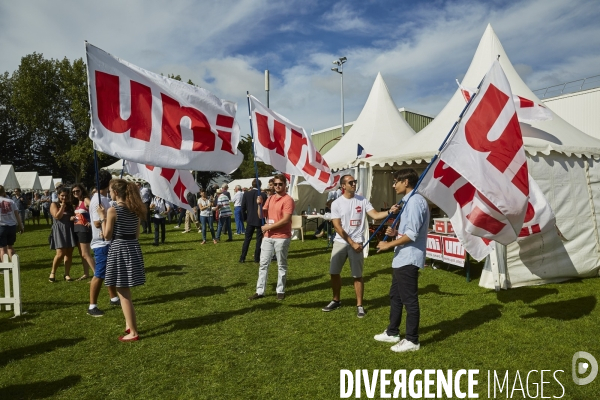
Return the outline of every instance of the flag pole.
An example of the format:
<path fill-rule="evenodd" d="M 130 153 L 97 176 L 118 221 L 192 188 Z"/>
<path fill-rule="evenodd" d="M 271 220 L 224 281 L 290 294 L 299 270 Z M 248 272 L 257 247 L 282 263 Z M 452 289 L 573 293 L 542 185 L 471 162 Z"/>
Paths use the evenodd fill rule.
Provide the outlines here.
<path fill-rule="evenodd" d="M 253 159 L 255 174 L 256 184 L 258 192 L 258 196 L 262 195 L 261 194 L 259 177 L 258 176 L 258 170 L 255 152 L 255 147 L 253 130 L 252 119 L 249 90 L 247 92 L 247 100 L 249 117 L 250 129 L 250 133 L 252 141 L 252 149 Z M 262 205 L 258 211 L 259 217 L 261 221 L 261 226 L 264 225 L 264 220 L 263 216 Z"/>
<path fill-rule="evenodd" d="M 97 152 L 94 144 L 94 160 L 95 172 L 96 184 L 98 199 L 98 206 L 102 205 L 101 200 L 100 190 L 99 175 L 98 161 Z"/>
<path fill-rule="evenodd" d="M 408 199 L 405 202 L 403 197 L 396 205 L 400 206 L 404 203 L 407 203 L 418 188 L 431 167 L 439 157 L 440 154 L 455 131 L 458 125 L 479 91 L 481 84 L 485 78 L 485 75 L 477 88 L 477 92 L 472 96 L 465 106 L 457 119 L 439 147 L 438 150 L 431 160 L 426 168 L 419 178 Z M 382 223 L 369 238 L 367 243 L 370 242 L 384 225 L 386 221 L 393 215 L 389 213 Z M 402 207 L 391 226 L 394 227 L 399 223 L 404 207 Z M 382 241 L 386 241 L 389 236 L 385 235 Z"/>
<path fill-rule="evenodd" d="M 121 171 L 120 175 L 120 179 L 124 178 L 123 177 L 125 165 L 125 160 L 123 159 L 122 171 Z"/>

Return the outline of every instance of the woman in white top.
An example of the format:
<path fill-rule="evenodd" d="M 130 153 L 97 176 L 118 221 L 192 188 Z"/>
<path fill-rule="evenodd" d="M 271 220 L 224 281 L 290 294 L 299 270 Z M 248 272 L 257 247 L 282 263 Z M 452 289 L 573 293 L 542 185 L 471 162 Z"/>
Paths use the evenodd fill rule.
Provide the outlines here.
<path fill-rule="evenodd" d="M 198 205 L 200 212 L 200 221 L 203 239 L 201 244 L 206 244 L 206 232 L 207 224 L 210 228 L 210 230 L 214 245 L 216 243 L 215 234 L 213 225 L 211 221 L 212 217 L 212 209 L 213 209 L 211 200 L 206 197 L 206 192 L 201 190 L 201 196 L 198 200 Z"/>

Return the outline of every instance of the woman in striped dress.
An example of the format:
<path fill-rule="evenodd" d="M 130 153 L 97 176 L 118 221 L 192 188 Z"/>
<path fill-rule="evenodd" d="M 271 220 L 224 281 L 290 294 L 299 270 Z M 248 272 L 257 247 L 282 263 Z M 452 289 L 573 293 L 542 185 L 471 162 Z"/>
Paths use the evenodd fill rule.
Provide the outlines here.
<path fill-rule="evenodd" d="M 105 286 L 116 286 L 126 323 L 125 330 L 126 335 L 118 337 L 121 342 L 139 341 L 135 312 L 131 298 L 131 287 L 138 286 L 145 283 L 145 274 L 142 254 L 138 240 L 139 236 L 140 219 L 145 218 L 147 210 L 145 205 L 142 201 L 138 189 L 134 183 L 119 179 L 113 179 L 110 184 L 109 191 L 111 198 L 116 201 L 116 205 L 106 210 L 101 206 L 97 208 L 104 236 L 112 239 L 107 259 Z"/>

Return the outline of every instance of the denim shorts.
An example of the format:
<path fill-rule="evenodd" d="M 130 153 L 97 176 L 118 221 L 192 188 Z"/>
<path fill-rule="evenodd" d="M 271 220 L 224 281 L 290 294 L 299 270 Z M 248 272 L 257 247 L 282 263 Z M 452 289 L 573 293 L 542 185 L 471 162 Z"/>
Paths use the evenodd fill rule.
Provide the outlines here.
<path fill-rule="evenodd" d="M 106 271 L 107 257 L 109 251 L 110 245 L 105 246 L 92 249 L 94 252 L 95 262 L 95 268 L 94 277 L 104 280 Z"/>

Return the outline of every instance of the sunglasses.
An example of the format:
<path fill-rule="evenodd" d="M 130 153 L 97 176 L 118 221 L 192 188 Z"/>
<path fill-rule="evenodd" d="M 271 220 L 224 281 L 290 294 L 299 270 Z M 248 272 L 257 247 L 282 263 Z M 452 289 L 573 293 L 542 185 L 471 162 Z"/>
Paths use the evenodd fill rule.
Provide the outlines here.
<path fill-rule="evenodd" d="M 283 183 L 273 183 L 273 186 L 285 186 L 285 184 Z"/>
<path fill-rule="evenodd" d="M 352 186 L 355 186 L 357 184 L 357 180 L 351 180 L 353 181 L 348 181 L 344 183 L 350 185 Z"/>

